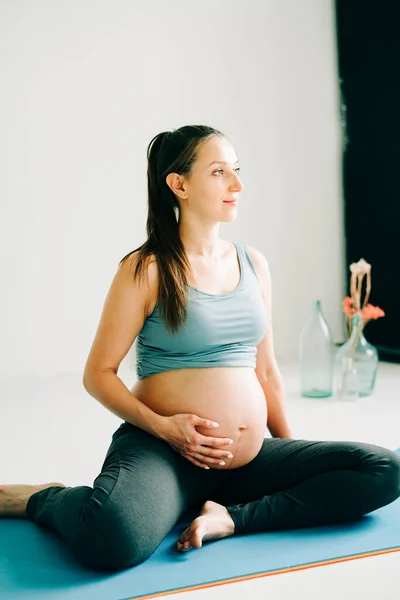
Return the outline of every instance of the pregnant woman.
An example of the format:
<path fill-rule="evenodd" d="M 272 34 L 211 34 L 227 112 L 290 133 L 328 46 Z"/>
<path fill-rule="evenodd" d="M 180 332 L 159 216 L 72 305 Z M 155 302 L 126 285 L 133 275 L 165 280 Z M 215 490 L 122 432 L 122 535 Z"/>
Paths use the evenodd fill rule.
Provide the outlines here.
<path fill-rule="evenodd" d="M 235 220 L 242 185 L 234 146 L 222 132 L 206 126 L 188 126 L 153 137 L 148 148 L 148 194 L 147 241 L 122 259 L 110 287 L 82 379 L 87 392 L 124 421 L 114 433 L 101 470 L 92 486 L 67 487 L 57 482 L 39 485 L 7 485 L 0 489 L 0 515 L 26 518 L 58 531 L 77 560 L 89 568 L 119 570 L 139 564 L 150 557 L 187 508 L 196 509 L 200 513 L 177 540 L 176 551 L 198 550 L 205 541 L 224 537 L 350 521 L 396 500 L 400 494 L 400 458 L 388 449 L 367 443 L 292 439 L 284 407 L 282 378 L 274 356 L 271 307 L 271 285 L 267 261 L 259 250 L 219 238 L 219 223 Z M 136 339 L 138 381 L 130 391 L 117 375 L 120 363 Z M 272 437 L 264 437 L 267 427 Z"/>

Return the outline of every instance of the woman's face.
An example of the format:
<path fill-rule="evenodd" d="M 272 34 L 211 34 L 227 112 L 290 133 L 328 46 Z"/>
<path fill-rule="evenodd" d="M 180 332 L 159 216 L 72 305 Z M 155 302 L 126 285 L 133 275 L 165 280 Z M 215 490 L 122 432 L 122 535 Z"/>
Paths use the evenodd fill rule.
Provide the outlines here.
<path fill-rule="evenodd" d="M 239 163 L 234 149 L 230 142 L 224 138 L 216 136 L 201 144 L 198 150 L 197 158 L 188 177 L 171 174 L 167 177 L 175 175 L 177 179 L 170 179 L 179 187 L 173 190 L 178 196 L 181 210 L 193 213 L 200 217 L 219 222 L 224 221 L 230 221 L 237 216 L 237 204 L 228 203 L 228 201 L 234 200 L 238 201 L 240 193 L 244 187 L 239 178 Z"/>

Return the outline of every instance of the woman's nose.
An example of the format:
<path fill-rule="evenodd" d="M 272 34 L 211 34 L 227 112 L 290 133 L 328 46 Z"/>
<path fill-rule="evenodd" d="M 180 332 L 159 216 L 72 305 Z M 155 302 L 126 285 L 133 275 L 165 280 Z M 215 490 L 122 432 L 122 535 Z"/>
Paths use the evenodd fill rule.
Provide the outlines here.
<path fill-rule="evenodd" d="M 236 175 L 232 184 L 231 185 L 230 189 L 232 189 L 232 188 L 238 191 L 242 191 L 244 188 L 244 186 L 237 175 Z"/>

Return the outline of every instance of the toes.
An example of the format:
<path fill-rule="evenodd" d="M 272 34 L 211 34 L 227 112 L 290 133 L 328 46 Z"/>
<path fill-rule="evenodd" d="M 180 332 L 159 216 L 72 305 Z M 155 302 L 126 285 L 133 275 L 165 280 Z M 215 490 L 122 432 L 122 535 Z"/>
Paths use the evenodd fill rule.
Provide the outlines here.
<path fill-rule="evenodd" d="M 187 541 L 190 537 L 190 533 L 189 529 L 186 529 L 181 535 L 179 538 L 179 542 L 182 544 Z"/>
<path fill-rule="evenodd" d="M 190 540 L 185 540 L 182 542 L 180 542 L 181 547 L 185 548 L 186 549 L 190 547 L 191 547 L 191 543 Z"/>
<path fill-rule="evenodd" d="M 183 544 L 179 542 L 177 544 L 177 550 L 181 552 L 184 552 L 190 549 L 191 549 L 191 547 L 189 543 Z"/>
<path fill-rule="evenodd" d="M 191 548 L 191 544 L 190 541 L 193 534 L 192 533 L 189 526 L 183 533 L 182 533 L 177 544 L 178 549 L 182 550 L 186 550 Z"/>

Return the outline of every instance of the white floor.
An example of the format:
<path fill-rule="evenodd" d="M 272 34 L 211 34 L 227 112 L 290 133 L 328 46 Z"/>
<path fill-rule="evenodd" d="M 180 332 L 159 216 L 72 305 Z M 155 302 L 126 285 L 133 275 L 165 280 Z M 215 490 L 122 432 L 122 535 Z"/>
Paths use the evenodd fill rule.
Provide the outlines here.
<path fill-rule="evenodd" d="M 81 382 L 81 373 L 74 372 L 46 377 L 11 377 L 1 381 L 0 428 L 0 451 L 3 458 L 0 473 L 0 483 L 33 483 L 59 481 L 69 486 L 80 485 L 91 485 L 99 472 L 113 432 L 122 421 L 110 413 L 86 392 Z M 335 398 L 316 400 L 302 398 L 299 393 L 299 375 L 296 364 L 279 364 L 286 387 L 286 404 L 294 437 L 312 440 L 352 440 L 369 442 L 393 449 L 400 447 L 400 365 L 380 362 L 375 390 L 371 397 L 348 403 L 340 402 Z M 245 595 L 252 598 L 277 598 L 285 600 L 293 597 L 310 600 L 336 600 L 339 595 L 343 599 L 383 600 L 400 598 L 400 551 L 381 556 L 364 558 L 328 566 L 307 569 L 298 572 L 269 576 L 243 582 L 228 584 L 176 595 L 181 600 L 241 599 Z M 119 375 L 129 387 L 135 378 L 130 371 L 121 369 Z M 172 595 L 164 595 L 163 600 L 171 599 Z"/>

